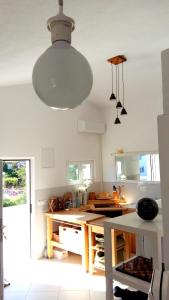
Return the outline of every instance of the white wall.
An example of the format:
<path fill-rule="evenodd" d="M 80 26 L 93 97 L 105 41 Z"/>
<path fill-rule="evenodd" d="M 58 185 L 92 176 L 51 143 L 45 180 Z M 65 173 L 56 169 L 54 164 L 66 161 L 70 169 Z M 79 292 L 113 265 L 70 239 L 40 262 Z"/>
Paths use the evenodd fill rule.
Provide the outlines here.
<path fill-rule="evenodd" d="M 107 131 L 102 137 L 103 176 L 103 188 L 108 191 L 112 191 L 112 184 L 115 180 L 114 156 L 113 154 L 117 152 L 117 149 L 122 148 L 124 152 L 145 151 L 158 151 L 157 120 L 157 116 L 162 113 L 162 96 L 161 73 L 161 68 L 160 63 L 150 68 L 147 60 L 147 74 L 141 73 L 139 67 L 136 69 L 132 69 L 132 65 L 128 71 L 128 79 L 125 90 L 126 100 L 126 107 L 128 115 L 120 117 L 122 123 L 115 126 L 114 121 L 116 116 L 115 109 L 115 104 L 109 102 L 109 108 L 104 110 L 104 118 L 107 125 Z M 129 202 L 135 202 L 141 198 L 146 196 L 156 198 L 160 197 L 160 184 L 149 184 L 127 183 L 123 183 L 125 193 Z M 149 77 L 149 81 L 145 80 L 145 78 L 148 73 Z M 117 183 L 118 186 L 121 183 Z"/>
<path fill-rule="evenodd" d="M 13 87 L 0 88 L 1 109 L 0 128 L 1 143 L 0 152 L 0 157 L 35 157 L 35 189 L 47 188 L 65 185 L 65 171 L 66 161 L 69 160 L 94 159 L 96 164 L 96 180 L 100 181 L 100 151 L 99 136 L 91 134 L 81 134 L 77 132 L 77 120 L 79 119 L 100 120 L 99 112 L 93 105 L 86 103 L 71 111 L 55 111 L 49 108 L 38 99 L 33 90 L 31 85 L 25 85 Z M 53 147 L 55 150 L 55 167 L 50 169 L 42 169 L 41 164 L 41 147 Z"/>
<path fill-rule="evenodd" d="M 35 190 L 34 213 L 35 218 L 33 223 L 36 228 L 34 232 L 34 243 L 36 255 L 40 255 L 45 242 L 45 221 L 44 212 L 47 208 L 46 203 L 42 206 L 38 206 L 38 200 L 47 200 L 56 187 L 67 187 L 66 176 L 66 161 L 71 160 L 95 160 L 95 181 L 100 182 L 102 177 L 101 146 L 100 142 L 101 140 L 100 136 L 96 134 L 83 134 L 77 132 L 77 123 L 78 119 L 101 121 L 101 116 L 98 110 L 93 104 L 89 104 L 87 101 L 74 110 L 66 111 L 56 111 L 51 109 L 41 102 L 36 95 L 31 85 L 19 85 L 17 86 L 0 88 L 0 106 L 1 110 L 0 125 L 0 134 L 1 138 L 0 149 L 0 158 L 34 158 L 34 184 Z M 55 154 L 55 163 L 53 168 L 42 168 L 41 161 L 41 148 L 50 147 L 54 148 Z"/>
<path fill-rule="evenodd" d="M 102 136 L 103 177 L 104 181 L 110 181 L 114 180 L 113 157 L 109 154 L 116 153 L 117 149 L 122 148 L 125 152 L 154 150 L 158 150 L 157 123 L 157 116 L 162 113 L 162 98 L 161 75 L 160 67 L 155 69 L 149 69 L 147 64 L 147 71 L 149 74 L 150 78 L 149 82 L 146 81 L 143 74 L 139 76 L 139 68 L 137 74 L 135 74 L 135 81 L 133 82 L 131 77 L 128 81 L 125 93 L 126 97 L 126 108 L 128 112 L 128 115 L 120 117 L 122 124 L 117 125 L 113 124 L 116 116 L 115 110 L 115 106 L 113 103 L 104 112 L 104 116 L 107 126 L 107 132 Z"/>

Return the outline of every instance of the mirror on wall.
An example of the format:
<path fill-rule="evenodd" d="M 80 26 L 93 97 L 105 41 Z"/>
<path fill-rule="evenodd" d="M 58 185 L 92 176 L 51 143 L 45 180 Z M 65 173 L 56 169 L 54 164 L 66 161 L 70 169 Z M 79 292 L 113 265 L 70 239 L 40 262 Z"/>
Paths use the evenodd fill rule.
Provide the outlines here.
<path fill-rule="evenodd" d="M 159 154 L 154 152 L 155 153 L 141 153 L 137 152 L 139 153 L 131 153 L 115 154 L 116 179 L 116 180 L 121 181 L 125 180 L 146 181 L 160 181 L 160 177 L 159 158 Z"/>

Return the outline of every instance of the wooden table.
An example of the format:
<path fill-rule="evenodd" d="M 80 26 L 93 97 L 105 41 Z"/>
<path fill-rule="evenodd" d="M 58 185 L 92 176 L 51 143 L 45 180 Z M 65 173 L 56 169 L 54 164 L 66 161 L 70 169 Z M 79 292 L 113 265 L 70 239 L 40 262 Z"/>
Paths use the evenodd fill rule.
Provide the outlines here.
<path fill-rule="evenodd" d="M 66 210 L 60 211 L 53 213 L 47 213 L 45 214 L 47 218 L 47 250 L 48 258 L 52 258 L 53 256 L 53 246 L 73 252 L 72 249 L 71 245 L 68 245 L 55 241 L 52 239 L 53 235 L 53 224 L 54 222 L 58 222 L 69 225 L 71 224 L 78 225 L 81 227 L 82 240 L 82 248 L 80 252 L 74 252 L 82 255 L 82 263 L 86 272 L 89 268 L 88 253 L 88 230 L 87 223 L 93 220 L 95 220 L 103 217 L 103 215 L 96 214 L 83 211 L 81 211 L 78 209 L 69 209 L 71 210 Z M 72 239 L 72 246 L 74 242 Z"/>

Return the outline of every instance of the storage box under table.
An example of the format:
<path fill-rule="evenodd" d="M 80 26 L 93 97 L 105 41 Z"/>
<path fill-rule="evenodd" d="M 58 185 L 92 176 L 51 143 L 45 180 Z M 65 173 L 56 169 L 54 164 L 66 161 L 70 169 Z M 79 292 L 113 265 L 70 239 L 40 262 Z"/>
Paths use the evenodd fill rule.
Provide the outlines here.
<path fill-rule="evenodd" d="M 54 255 L 55 258 L 59 259 L 63 259 L 67 257 L 68 257 L 68 251 L 66 251 L 66 250 L 55 247 L 54 247 L 53 251 Z"/>
<path fill-rule="evenodd" d="M 83 248 L 83 244 L 82 231 L 80 227 L 73 226 L 69 226 L 65 225 L 67 226 L 59 226 L 59 239 L 60 243 L 64 244 L 69 251 L 76 253 L 81 254 Z"/>

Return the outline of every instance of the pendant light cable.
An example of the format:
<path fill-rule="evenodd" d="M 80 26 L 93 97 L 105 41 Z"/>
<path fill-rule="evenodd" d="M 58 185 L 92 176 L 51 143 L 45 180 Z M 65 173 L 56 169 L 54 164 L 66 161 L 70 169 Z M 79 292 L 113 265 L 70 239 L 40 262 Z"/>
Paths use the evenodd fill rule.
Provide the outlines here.
<path fill-rule="evenodd" d="M 117 75 L 117 80 L 118 94 L 118 98 L 117 96 L 119 102 L 119 65 L 117 65 L 117 71 L 118 77 Z"/>
<path fill-rule="evenodd" d="M 123 104 L 123 108 L 124 106 L 124 82 L 123 69 L 123 62 L 122 64 L 122 87 L 123 99 L 122 98 Z"/>
<path fill-rule="evenodd" d="M 59 14 L 62 14 L 63 12 L 63 0 L 58 0 L 59 4 Z"/>
<path fill-rule="evenodd" d="M 112 78 L 112 94 L 114 89 L 113 87 L 114 85 L 114 74 L 113 70 L 114 72 L 113 65 L 114 64 L 111 64 Z"/>
<path fill-rule="evenodd" d="M 118 74 L 118 68 L 116 64 L 116 103 L 117 105 L 118 93 L 118 77 L 117 72 Z"/>

